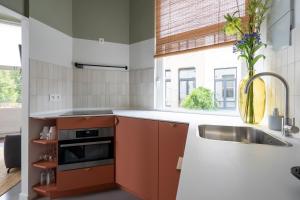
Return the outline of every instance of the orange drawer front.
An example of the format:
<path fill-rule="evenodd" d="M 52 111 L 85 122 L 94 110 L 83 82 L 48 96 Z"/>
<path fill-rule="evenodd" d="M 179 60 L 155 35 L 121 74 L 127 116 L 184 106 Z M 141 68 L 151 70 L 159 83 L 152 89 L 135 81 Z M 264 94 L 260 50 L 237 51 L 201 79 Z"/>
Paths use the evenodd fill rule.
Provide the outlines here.
<path fill-rule="evenodd" d="M 60 172 L 57 173 L 57 188 L 60 190 L 67 190 L 83 188 L 89 187 L 106 184 L 110 184 L 114 183 L 114 165 L 107 165 L 105 166 L 100 166 L 96 167 L 73 170 L 72 170 Z"/>
<path fill-rule="evenodd" d="M 60 129 L 68 129 L 87 128 L 95 128 L 106 127 L 110 127 L 115 125 L 115 116 L 105 116 L 101 117 L 76 117 L 62 118 L 58 118 L 57 121 L 57 128 Z"/>

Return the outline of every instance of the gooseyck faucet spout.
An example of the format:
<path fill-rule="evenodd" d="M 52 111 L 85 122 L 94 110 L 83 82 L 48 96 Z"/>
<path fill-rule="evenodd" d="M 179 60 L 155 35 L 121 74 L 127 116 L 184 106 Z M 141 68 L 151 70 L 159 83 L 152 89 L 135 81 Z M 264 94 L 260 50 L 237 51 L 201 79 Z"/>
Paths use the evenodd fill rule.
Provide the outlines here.
<path fill-rule="evenodd" d="M 292 120 L 289 116 L 289 86 L 286 80 L 281 76 L 275 73 L 269 72 L 263 72 L 257 74 L 252 77 L 247 81 L 245 89 L 245 91 L 246 95 L 249 91 L 250 86 L 255 79 L 262 76 L 272 76 L 278 78 L 283 84 L 285 88 L 285 114 L 283 119 L 282 128 L 282 134 L 286 136 L 290 136 L 292 132 L 293 133 L 297 133 L 299 132 L 299 128 L 295 126 L 295 121 L 294 117 Z"/>

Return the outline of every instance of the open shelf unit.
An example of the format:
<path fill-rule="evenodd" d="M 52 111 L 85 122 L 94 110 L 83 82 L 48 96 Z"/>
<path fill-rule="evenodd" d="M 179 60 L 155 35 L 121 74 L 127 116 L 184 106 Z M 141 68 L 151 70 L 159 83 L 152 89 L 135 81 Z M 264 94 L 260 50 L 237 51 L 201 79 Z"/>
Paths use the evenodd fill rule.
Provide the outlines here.
<path fill-rule="evenodd" d="M 57 190 L 57 188 L 55 184 L 51 184 L 53 185 L 47 185 L 43 186 L 37 185 L 33 187 L 33 190 L 37 192 L 39 194 L 43 196 L 50 196 L 51 194 L 51 192 L 53 192 Z"/>
<path fill-rule="evenodd" d="M 33 163 L 33 166 L 37 168 L 46 170 L 47 169 L 54 169 L 58 166 L 57 165 L 56 161 L 40 161 Z"/>
<path fill-rule="evenodd" d="M 38 195 L 47 197 L 51 197 L 53 194 L 53 193 L 57 192 L 57 187 L 55 182 L 54 184 L 46 185 L 42 185 L 38 184 L 34 186 L 33 185 L 33 189 Z M 52 161 L 39 161 L 32 163 L 32 166 L 38 169 L 43 170 L 55 170 L 56 173 L 57 163 L 57 158 L 53 158 L 55 159 Z M 38 139 L 34 139 L 33 141 L 32 139 L 32 143 L 39 145 L 45 146 L 54 147 L 57 149 L 58 140 L 52 140 Z"/>
<path fill-rule="evenodd" d="M 47 140 L 41 139 L 40 139 L 33 140 L 33 143 L 45 145 L 56 144 L 59 142 L 56 140 Z"/>

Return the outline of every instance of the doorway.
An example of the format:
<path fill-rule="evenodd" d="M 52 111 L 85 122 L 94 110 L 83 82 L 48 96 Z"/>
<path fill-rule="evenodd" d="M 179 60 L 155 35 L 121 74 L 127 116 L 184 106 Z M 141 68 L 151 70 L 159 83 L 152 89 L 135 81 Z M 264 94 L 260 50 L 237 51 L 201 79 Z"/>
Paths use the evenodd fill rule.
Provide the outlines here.
<path fill-rule="evenodd" d="M 11 16 L 1 13 L 0 14 L 0 196 L 12 187 L 19 183 L 21 178 L 21 138 L 22 116 L 22 69 L 21 65 L 22 31 L 21 21 Z"/>

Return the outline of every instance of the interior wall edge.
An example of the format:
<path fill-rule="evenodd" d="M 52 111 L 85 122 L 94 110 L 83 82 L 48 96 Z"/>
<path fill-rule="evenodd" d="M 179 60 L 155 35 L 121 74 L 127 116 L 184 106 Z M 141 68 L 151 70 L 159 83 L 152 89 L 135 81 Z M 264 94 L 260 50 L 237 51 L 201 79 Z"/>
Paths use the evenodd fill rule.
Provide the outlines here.
<path fill-rule="evenodd" d="M 30 58 L 47 62 L 63 66 L 67 66 L 71 67 L 73 62 L 72 53 L 72 49 L 73 45 L 72 38 L 68 35 L 31 17 L 29 19 L 30 26 L 29 24 L 30 30 Z"/>

